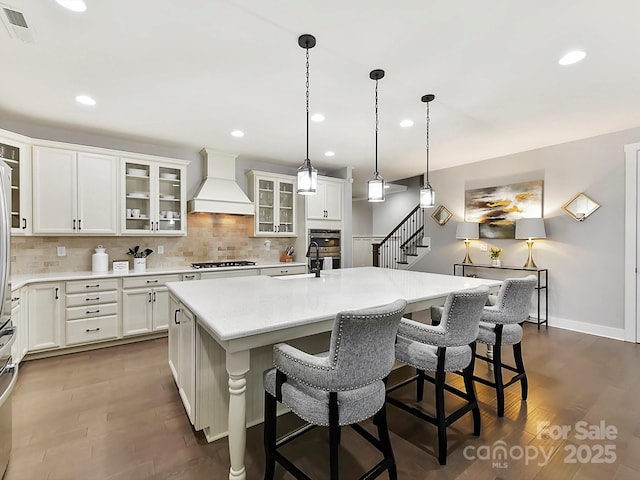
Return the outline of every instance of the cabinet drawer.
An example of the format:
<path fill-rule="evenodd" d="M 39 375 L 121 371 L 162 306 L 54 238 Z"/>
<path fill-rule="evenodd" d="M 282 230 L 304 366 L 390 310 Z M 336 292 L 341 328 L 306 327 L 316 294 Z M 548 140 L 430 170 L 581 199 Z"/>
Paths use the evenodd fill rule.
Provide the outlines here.
<path fill-rule="evenodd" d="M 180 281 L 180 276 L 176 274 L 176 275 L 147 276 L 142 276 L 123 279 L 123 288 L 126 289 L 131 288 L 154 287 L 163 285 L 169 282 L 176 282 Z"/>
<path fill-rule="evenodd" d="M 202 272 L 199 277 L 203 280 L 207 279 L 224 278 L 234 277 L 249 276 L 254 276 L 259 274 L 259 271 L 256 269 L 244 269 L 240 270 L 232 270 L 216 272 Z"/>
<path fill-rule="evenodd" d="M 95 280 L 71 281 L 66 283 L 66 293 L 80 293 L 101 291 L 114 290 L 118 290 L 118 279 L 96 278 Z"/>
<path fill-rule="evenodd" d="M 118 307 L 117 303 L 109 303 L 111 304 L 88 305 L 85 306 L 66 308 L 66 319 L 71 320 L 82 319 L 112 315 L 116 315 L 118 312 Z"/>
<path fill-rule="evenodd" d="M 117 337 L 117 315 L 98 318 L 72 321 L 66 323 L 66 345 L 68 346 L 76 344 L 87 343 L 109 339 Z"/>
<path fill-rule="evenodd" d="M 98 292 L 90 292 L 78 294 L 66 294 L 66 307 L 72 307 L 86 305 L 93 305 L 118 302 L 118 291 L 100 291 Z"/>
<path fill-rule="evenodd" d="M 277 267 L 261 268 L 261 275 L 274 276 L 278 276 L 300 274 L 306 274 L 306 266 L 301 265 L 299 266 L 287 266 Z"/>

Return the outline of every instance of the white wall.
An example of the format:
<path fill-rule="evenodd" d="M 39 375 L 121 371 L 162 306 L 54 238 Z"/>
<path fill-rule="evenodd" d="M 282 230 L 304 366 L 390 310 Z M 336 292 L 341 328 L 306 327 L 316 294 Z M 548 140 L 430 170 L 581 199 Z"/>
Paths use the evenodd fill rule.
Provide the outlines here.
<path fill-rule="evenodd" d="M 456 224 L 464 218 L 464 188 L 495 185 L 497 180 L 544 178 L 544 215 L 548 239 L 535 241 L 534 258 L 538 266 L 549 269 L 549 302 L 550 324 L 622 339 L 624 335 L 623 302 L 624 278 L 624 145 L 640 141 L 640 128 L 619 132 L 452 168 L 432 172 L 430 180 L 437 194 L 437 204 L 444 204 L 455 215 L 445 227 L 438 226 L 430 216 L 432 212 L 426 211 L 427 232 L 432 237 L 431 252 L 413 269 L 448 274 L 452 273 L 452 264 L 465 258 L 463 241 L 455 240 Z M 523 240 L 491 240 L 473 241 L 470 256 L 477 263 L 488 263 L 488 254 L 479 250 L 480 241 L 503 248 L 503 265 L 523 265 L 527 256 L 527 249 Z M 583 222 L 576 222 L 560 208 L 578 192 L 583 192 L 601 204 L 601 208 Z"/>
<path fill-rule="evenodd" d="M 403 218 L 407 215 L 419 204 L 420 176 L 400 181 L 394 181 L 393 183 L 406 185 L 409 188 L 405 191 L 386 196 L 385 202 L 374 204 L 372 210 L 372 235 L 377 236 L 386 236 L 394 229 Z"/>

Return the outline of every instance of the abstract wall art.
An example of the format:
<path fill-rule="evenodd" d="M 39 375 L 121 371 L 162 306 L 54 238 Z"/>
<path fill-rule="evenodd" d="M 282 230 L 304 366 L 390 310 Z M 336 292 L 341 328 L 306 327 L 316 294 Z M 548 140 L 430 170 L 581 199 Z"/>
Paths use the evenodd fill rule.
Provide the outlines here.
<path fill-rule="evenodd" d="M 480 223 L 480 238 L 497 239 L 515 239 L 515 221 L 520 218 L 542 217 L 543 208 L 543 180 L 536 180 L 499 186 L 471 189 L 465 191 L 465 221 Z"/>

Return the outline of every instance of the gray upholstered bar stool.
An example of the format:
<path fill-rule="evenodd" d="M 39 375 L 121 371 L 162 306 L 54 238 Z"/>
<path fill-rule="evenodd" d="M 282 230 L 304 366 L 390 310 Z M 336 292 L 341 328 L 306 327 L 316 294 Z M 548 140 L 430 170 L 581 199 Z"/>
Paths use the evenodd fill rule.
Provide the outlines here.
<path fill-rule="evenodd" d="M 287 443 L 316 426 L 329 426 L 329 437 L 330 479 L 339 479 L 339 464 L 338 455 L 341 426 L 349 425 L 383 453 L 383 458 L 362 478 L 374 478 L 388 469 L 390 479 L 398 478 L 387 427 L 385 405 L 385 380 L 394 364 L 394 346 L 398 325 L 406 307 L 405 300 L 398 300 L 383 307 L 342 312 L 337 315 L 331 334 L 329 353 L 322 355 L 310 355 L 287 344 L 274 345 L 274 363 L 276 368 L 264 373 L 265 401 L 264 445 L 266 461 L 264 479 L 274 479 L 276 461 L 297 479 L 309 479 L 306 475 L 279 451 L 279 447 Z M 309 423 L 300 429 L 277 440 L 277 402 L 285 404 L 299 417 Z M 362 428 L 358 423 L 373 416 L 378 432 L 378 439 Z"/>
<path fill-rule="evenodd" d="M 528 318 L 532 295 L 537 284 L 537 279 L 533 274 L 526 277 L 505 279 L 497 295 L 489 295 L 488 305 L 483 309 L 477 342 L 493 346 L 492 358 L 476 353 L 476 357 L 489 362 L 492 366 L 494 382 L 478 376 L 474 376 L 474 380 L 495 389 L 497 398 L 497 417 L 504 417 L 504 389 L 509 386 L 519 381 L 521 385 L 522 400 L 526 400 L 528 392 L 528 382 L 522 356 L 522 343 L 523 331 L 520 324 Z M 502 362 L 502 347 L 506 345 L 512 345 L 516 367 Z M 507 383 L 503 381 L 503 369 L 516 373 Z"/>
<path fill-rule="evenodd" d="M 436 407 L 435 416 L 416 406 L 404 403 L 393 397 L 387 395 L 387 402 L 437 426 L 438 434 L 438 460 L 441 465 L 445 465 L 447 456 L 447 441 L 446 428 L 471 410 L 473 417 L 474 435 L 479 436 L 481 424 L 480 414 L 473 382 L 474 357 L 475 343 L 478 333 L 480 316 L 488 297 L 488 287 L 482 287 L 450 293 L 441 312 L 440 325 L 427 325 L 403 318 L 399 326 L 396 344 L 396 360 L 416 368 L 416 375 L 388 389 L 389 393 L 413 381 L 417 382 L 417 402 L 422 402 L 425 379 L 435 385 L 435 399 Z M 445 390 L 465 400 L 464 404 L 447 416 L 445 408 Z M 446 372 L 461 371 L 464 379 L 465 391 L 460 390 L 446 383 Z M 435 372 L 435 377 L 428 376 L 424 371 Z"/>

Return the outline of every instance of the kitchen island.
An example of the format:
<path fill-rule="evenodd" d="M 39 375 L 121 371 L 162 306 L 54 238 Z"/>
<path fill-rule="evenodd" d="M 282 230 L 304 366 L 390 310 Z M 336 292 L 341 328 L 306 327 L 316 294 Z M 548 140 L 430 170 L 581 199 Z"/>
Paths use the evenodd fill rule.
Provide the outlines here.
<path fill-rule="evenodd" d="M 179 366 L 172 366 L 185 408 L 195 428 L 203 430 L 209 441 L 228 435 L 230 459 L 230 479 L 245 479 L 246 475 L 244 463 L 246 427 L 262 421 L 262 372 L 272 366 L 272 344 L 287 341 L 311 353 L 327 350 L 328 338 L 336 314 L 341 311 L 380 306 L 401 298 L 407 301 L 407 313 L 423 310 L 435 304 L 442 304 L 449 292 L 484 285 L 497 290 L 501 281 L 370 267 L 323 271 L 320 279 L 310 275 L 282 277 L 253 277 L 222 279 L 167 284 L 171 295 L 170 306 L 173 323 L 169 330 L 170 364 L 178 359 Z"/>

